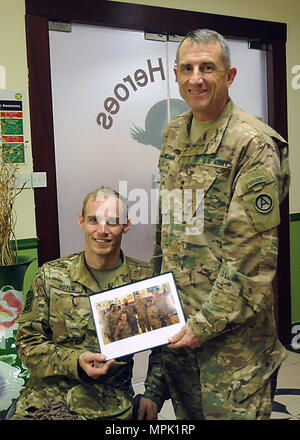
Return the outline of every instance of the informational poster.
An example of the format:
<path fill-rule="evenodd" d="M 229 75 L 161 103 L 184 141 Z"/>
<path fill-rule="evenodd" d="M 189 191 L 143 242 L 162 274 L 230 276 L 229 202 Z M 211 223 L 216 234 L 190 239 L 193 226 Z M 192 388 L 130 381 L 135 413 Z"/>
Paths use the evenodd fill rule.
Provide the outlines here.
<path fill-rule="evenodd" d="M 0 143 L 3 160 L 7 162 L 14 163 L 25 164 L 26 162 L 24 128 L 23 93 L 19 91 L 14 91 L 0 90 Z"/>

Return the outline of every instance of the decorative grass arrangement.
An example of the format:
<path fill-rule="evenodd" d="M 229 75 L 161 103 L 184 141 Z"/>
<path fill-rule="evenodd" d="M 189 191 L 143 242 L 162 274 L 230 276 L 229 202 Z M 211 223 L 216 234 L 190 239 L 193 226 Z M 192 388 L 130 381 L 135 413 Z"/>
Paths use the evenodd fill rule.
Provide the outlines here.
<path fill-rule="evenodd" d="M 9 146 L 2 142 L 2 136 L 0 133 L 0 217 L 0 249 L 1 253 L 0 264 L 1 266 L 17 264 L 18 251 L 15 230 L 16 218 L 14 206 L 17 195 L 21 192 L 23 188 L 17 189 L 17 180 L 19 165 L 17 161 L 18 154 L 13 153 L 18 150 L 19 145 L 12 146 L 11 143 Z"/>

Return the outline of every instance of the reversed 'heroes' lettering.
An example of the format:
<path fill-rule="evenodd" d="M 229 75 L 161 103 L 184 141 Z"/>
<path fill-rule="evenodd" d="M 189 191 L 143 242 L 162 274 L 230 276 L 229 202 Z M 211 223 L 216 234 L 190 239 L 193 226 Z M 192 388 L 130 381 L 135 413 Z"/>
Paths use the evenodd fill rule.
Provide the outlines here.
<path fill-rule="evenodd" d="M 145 87 L 148 83 L 150 77 L 150 82 L 154 82 L 156 78 L 153 73 L 160 73 L 160 77 L 163 82 L 165 80 L 165 76 L 162 59 L 158 57 L 158 66 L 154 67 L 150 59 L 147 59 L 147 63 L 149 75 L 148 76 L 146 71 L 142 69 L 138 69 L 134 72 L 133 77 L 129 75 L 123 78 L 123 83 L 116 84 L 114 88 L 114 96 L 110 96 L 105 99 L 103 105 L 106 112 L 100 112 L 97 116 L 96 120 L 97 124 L 105 129 L 110 129 L 113 124 L 113 117 L 110 115 L 114 115 L 118 113 L 120 109 L 120 105 L 119 101 L 123 102 L 127 101 L 130 96 L 131 91 L 137 92 L 138 88 L 136 87 Z"/>

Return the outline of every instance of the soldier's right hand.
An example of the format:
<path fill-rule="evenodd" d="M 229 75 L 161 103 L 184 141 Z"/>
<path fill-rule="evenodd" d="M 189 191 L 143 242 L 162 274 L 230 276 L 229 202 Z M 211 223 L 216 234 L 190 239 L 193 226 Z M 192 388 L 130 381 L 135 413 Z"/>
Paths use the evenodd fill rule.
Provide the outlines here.
<path fill-rule="evenodd" d="M 105 375 L 109 369 L 111 364 L 115 362 L 114 360 L 105 361 L 105 355 L 99 353 L 95 353 L 87 351 L 83 353 L 79 356 L 79 363 L 80 367 L 84 370 L 86 374 L 96 380 L 99 376 Z"/>

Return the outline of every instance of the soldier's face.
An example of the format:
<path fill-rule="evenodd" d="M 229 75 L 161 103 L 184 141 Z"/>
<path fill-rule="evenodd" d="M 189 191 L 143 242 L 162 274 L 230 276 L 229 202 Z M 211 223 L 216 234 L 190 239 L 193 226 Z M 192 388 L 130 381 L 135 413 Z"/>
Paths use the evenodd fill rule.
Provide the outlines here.
<path fill-rule="evenodd" d="M 127 317 L 126 313 L 123 313 L 121 316 L 122 321 L 125 322 L 127 321 Z"/>
<path fill-rule="evenodd" d="M 179 90 L 182 97 L 190 107 L 196 120 L 203 121 L 207 121 L 215 119 L 222 111 L 228 99 L 228 90 L 233 81 L 236 74 L 236 69 L 232 67 L 225 69 L 220 55 L 221 49 L 220 43 L 198 44 L 187 39 L 183 42 L 179 52 L 178 66 L 174 68 L 175 75 L 179 85 Z"/>
<path fill-rule="evenodd" d="M 91 267 L 98 267 L 97 261 L 106 262 L 101 266 L 108 268 L 113 267 L 119 260 L 122 236 L 125 233 L 130 229 L 130 222 L 128 218 L 125 224 L 120 223 L 120 215 L 123 208 L 122 201 L 115 197 L 108 197 L 101 201 L 90 199 L 87 203 L 84 217 L 80 213 L 78 220 L 79 227 L 85 232 L 85 254 L 87 262 Z"/>

